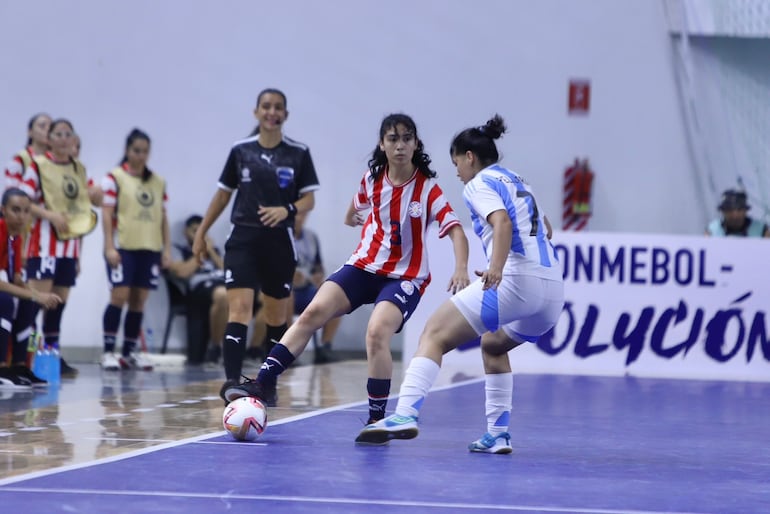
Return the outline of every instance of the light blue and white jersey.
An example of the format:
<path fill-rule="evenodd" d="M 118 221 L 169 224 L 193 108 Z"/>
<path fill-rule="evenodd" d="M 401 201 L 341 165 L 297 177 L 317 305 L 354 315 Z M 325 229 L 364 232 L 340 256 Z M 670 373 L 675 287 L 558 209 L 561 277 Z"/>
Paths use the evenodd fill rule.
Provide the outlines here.
<path fill-rule="evenodd" d="M 494 164 L 482 170 L 470 181 L 466 184 L 463 193 L 464 200 L 470 211 L 474 232 L 481 239 L 488 262 L 492 258 L 493 228 L 486 219 L 494 211 L 505 209 L 513 224 L 512 242 L 502 274 L 525 274 L 550 279 L 561 280 L 561 268 L 557 260 L 553 247 L 548 239 L 543 215 L 539 210 L 531 186 L 518 175 L 498 164 Z"/>

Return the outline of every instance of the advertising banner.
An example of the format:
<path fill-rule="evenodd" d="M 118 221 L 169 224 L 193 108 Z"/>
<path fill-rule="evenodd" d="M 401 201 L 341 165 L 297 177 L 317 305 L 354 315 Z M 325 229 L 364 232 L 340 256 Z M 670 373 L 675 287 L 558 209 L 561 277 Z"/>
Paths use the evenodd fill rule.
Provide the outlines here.
<path fill-rule="evenodd" d="M 556 232 L 553 241 L 565 278 L 566 303 L 557 326 L 538 341 L 513 350 L 510 355 L 514 371 L 521 372 L 732 380 L 770 381 L 770 338 L 767 312 L 770 307 L 770 278 L 766 275 L 770 256 L 770 240 L 758 239 L 644 234 Z M 441 248 L 445 241 L 431 241 L 431 269 L 434 279 L 414 315 L 405 328 L 404 360 L 413 354 L 426 319 L 449 295 L 444 291 L 454 263 Z M 478 345 L 470 344 L 445 356 L 445 364 L 458 368 L 481 369 L 481 357 Z M 477 236 L 468 231 L 472 254 L 470 269 L 483 269 L 485 261 Z"/>

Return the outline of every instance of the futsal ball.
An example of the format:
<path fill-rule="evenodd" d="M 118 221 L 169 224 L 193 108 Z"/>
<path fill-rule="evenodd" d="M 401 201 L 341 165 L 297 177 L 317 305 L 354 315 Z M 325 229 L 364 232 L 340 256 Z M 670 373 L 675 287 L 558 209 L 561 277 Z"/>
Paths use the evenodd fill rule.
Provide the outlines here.
<path fill-rule="evenodd" d="M 265 406 L 256 398 L 250 397 L 241 397 L 229 403 L 225 408 L 223 414 L 223 425 L 226 431 L 235 439 L 241 441 L 254 441 L 258 439 L 264 431 L 267 425 L 267 414 Z"/>

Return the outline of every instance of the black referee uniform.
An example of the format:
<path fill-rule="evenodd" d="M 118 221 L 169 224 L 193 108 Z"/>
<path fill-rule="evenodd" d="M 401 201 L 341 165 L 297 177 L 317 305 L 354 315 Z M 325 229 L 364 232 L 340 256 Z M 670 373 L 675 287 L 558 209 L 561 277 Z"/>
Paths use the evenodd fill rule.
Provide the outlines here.
<path fill-rule="evenodd" d="M 294 212 L 276 227 L 267 227 L 262 224 L 258 212 L 260 207 L 288 206 L 298 200 L 300 195 L 317 190 L 320 186 L 308 147 L 284 136 L 278 146 L 268 149 L 259 144 L 258 135 L 236 143 L 232 148 L 219 180 L 219 187 L 228 192 L 237 190 L 231 215 L 233 228 L 225 246 L 225 284 L 227 288 L 260 288 L 268 296 L 278 299 L 289 297 L 297 260 L 293 238 Z"/>

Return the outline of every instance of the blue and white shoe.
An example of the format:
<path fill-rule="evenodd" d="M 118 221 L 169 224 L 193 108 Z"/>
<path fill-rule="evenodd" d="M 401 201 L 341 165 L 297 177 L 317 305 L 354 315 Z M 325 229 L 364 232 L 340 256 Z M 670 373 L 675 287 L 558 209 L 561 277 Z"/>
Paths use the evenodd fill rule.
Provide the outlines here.
<path fill-rule="evenodd" d="M 394 414 L 383 419 L 371 424 L 365 426 L 359 434 L 355 441 L 357 444 L 378 445 L 382 445 L 386 444 L 393 439 L 411 439 L 417 437 L 419 431 L 417 423 L 417 418 L 413 416 L 402 416 Z"/>
<path fill-rule="evenodd" d="M 472 452 L 486 453 L 495 454 L 508 454 L 512 453 L 512 449 L 510 441 L 511 437 L 509 433 L 505 432 L 496 436 L 486 433 L 479 439 L 471 443 L 467 448 Z"/>

